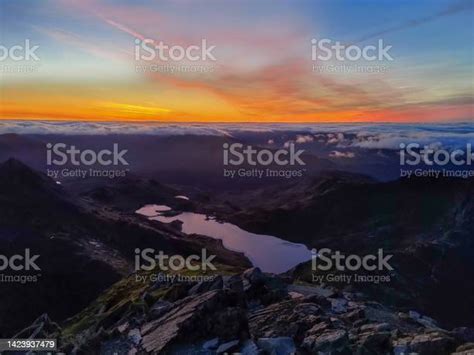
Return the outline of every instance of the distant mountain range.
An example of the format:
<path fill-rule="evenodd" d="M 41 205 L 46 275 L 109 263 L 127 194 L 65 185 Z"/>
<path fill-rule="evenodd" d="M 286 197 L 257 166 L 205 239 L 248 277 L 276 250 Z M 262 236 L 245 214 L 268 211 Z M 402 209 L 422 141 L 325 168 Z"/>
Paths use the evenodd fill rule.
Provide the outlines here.
<path fill-rule="evenodd" d="M 37 282 L 0 282 L 0 336 L 6 338 L 16 334 L 57 337 L 64 345 L 63 350 L 89 353 L 112 352 L 119 349 L 177 354 L 212 340 L 208 354 L 216 354 L 218 346 L 240 352 L 248 345 L 253 351 L 273 349 L 295 348 L 303 354 L 328 351 L 353 352 L 372 354 L 400 351 L 418 351 L 423 354 L 448 353 L 474 341 L 474 178 L 398 178 L 399 158 L 396 150 L 387 148 L 335 147 L 327 139 L 356 141 L 359 134 L 351 132 L 338 136 L 305 137 L 307 130 L 246 132 L 230 135 L 122 135 L 0 134 L 0 255 L 11 256 L 27 252 L 40 257 L 36 260 L 40 270 L 1 270 L 0 277 L 17 275 L 37 277 Z M 267 275 L 254 268 L 243 254 L 225 249 L 220 240 L 201 235 L 186 235 L 178 224 L 150 220 L 134 212 L 148 203 L 170 206 L 173 215 L 185 212 L 202 213 L 254 233 L 269 235 L 317 249 L 328 248 L 347 254 L 376 254 L 379 248 L 391 256 L 391 281 L 387 283 L 316 283 L 309 263 L 303 263 L 281 275 Z M 304 148 L 305 173 L 299 178 L 254 179 L 230 179 L 223 176 L 222 148 L 225 143 L 242 142 L 264 149 L 273 150 L 302 137 L 296 146 Z M 46 145 L 61 142 L 86 149 L 106 149 L 117 142 L 128 151 L 129 170 L 124 177 L 68 178 L 54 179 L 46 175 Z M 133 266 L 136 248 L 153 248 L 169 254 L 198 255 L 204 247 L 215 256 L 220 269 L 214 282 L 137 283 Z M 355 155 L 329 155 L 334 150 Z M 250 170 L 253 166 L 245 164 L 238 168 Z M 63 168 L 76 168 L 68 163 Z"/>

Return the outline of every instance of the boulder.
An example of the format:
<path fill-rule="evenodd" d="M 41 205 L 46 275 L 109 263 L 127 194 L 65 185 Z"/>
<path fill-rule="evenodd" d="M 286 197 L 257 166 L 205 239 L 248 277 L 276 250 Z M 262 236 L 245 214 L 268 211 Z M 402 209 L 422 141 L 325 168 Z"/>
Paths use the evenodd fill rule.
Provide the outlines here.
<path fill-rule="evenodd" d="M 373 324 L 369 324 L 363 325 L 360 327 L 360 332 L 363 333 L 369 332 L 373 333 L 378 332 L 390 331 L 392 328 L 392 326 L 390 324 L 386 323 L 377 323 Z"/>
<path fill-rule="evenodd" d="M 240 276 L 238 275 L 234 275 L 229 277 L 224 278 L 224 289 L 228 289 L 238 293 L 242 293 L 244 290 L 244 285 L 242 280 Z"/>
<path fill-rule="evenodd" d="M 331 354 L 344 351 L 348 349 L 349 341 L 348 335 L 346 331 L 341 329 L 336 329 L 332 330 L 327 330 L 322 334 L 318 336 L 314 335 L 309 336 L 304 339 L 302 343 L 302 347 L 308 351 L 315 354 L 322 353 L 326 353 Z"/>
<path fill-rule="evenodd" d="M 318 336 L 325 332 L 326 330 L 330 329 L 330 324 L 327 322 L 321 322 L 316 324 L 307 331 L 305 335 L 308 336 Z"/>
<path fill-rule="evenodd" d="M 254 267 L 254 268 L 247 269 L 247 270 L 243 272 L 242 277 L 247 280 L 248 280 L 250 284 L 255 285 L 260 285 L 264 283 L 265 283 L 266 278 L 265 276 L 258 267 Z"/>
<path fill-rule="evenodd" d="M 357 309 L 352 311 L 351 311 L 342 315 L 341 318 L 347 322 L 352 323 L 365 318 L 365 311 L 362 309 Z"/>
<path fill-rule="evenodd" d="M 452 338 L 449 337 L 441 333 L 435 332 L 433 333 L 416 335 L 410 343 L 410 347 L 411 351 L 419 353 L 421 355 L 438 355 L 447 354 L 454 350 L 455 344 Z"/>
<path fill-rule="evenodd" d="M 313 303 L 308 303 L 304 302 L 296 305 L 293 311 L 295 313 L 296 313 L 300 314 L 304 316 L 311 315 L 316 315 L 321 314 L 321 310 L 319 306 Z"/>
<path fill-rule="evenodd" d="M 414 336 L 397 339 L 392 342 L 394 354 L 398 355 L 399 354 L 414 352 L 420 355 L 442 355 L 451 353 L 455 348 L 455 343 L 454 339 L 441 332 L 429 332 L 431 333 L 419 334 L 415 334 Z"/>
<path fill-rule="evenodd" d="M 474 343 L 467 343 L 457 347 L 456 350 L 452 355 L 470 355 L 474 354 Z"/>
<path fill-rule="evenodd" d="M 375 331 L 371 331 L 358 335 L 356 342 L 360 353 L 383 354 L 390 353 L 392 348 L 390 338 L 391 340 L 391 333 L 386 331 L 379 332 Z"/>
<path fill-rule="evenodd" d="M 418 319 L 417 318 L 417 322 L 427 328 L 436 329 L 440 329 L 438 326 L 437 322 L 433 319 L 429 317 L 425 316 L 423 316 Z"/>

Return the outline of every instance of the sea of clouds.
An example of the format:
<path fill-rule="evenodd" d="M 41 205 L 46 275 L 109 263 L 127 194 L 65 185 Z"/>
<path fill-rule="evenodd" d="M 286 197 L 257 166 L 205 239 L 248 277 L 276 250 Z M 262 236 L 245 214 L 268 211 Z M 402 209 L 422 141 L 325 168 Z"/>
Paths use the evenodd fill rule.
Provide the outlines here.
<path fill-rule="evenodd" d="M 176 135 L 208 135 L 234 137 L 249 134 L 262 134 L 270 137 L 267 141 L 271 144 L 275 141 L 271 135 L 279 136 L 284 132 L 291 137 L 283 145 L 293 142 L 297 144 L 308 144 L 317 142 L 339 148 L 382 149 L 399 149 L 400 143 L 414 142 L 424 145 L 452 148 L 464 147 L 468 143 L 474 144 L 474 122 L 423 124 L 377 124 L 373 123 L 349 124 L 269 124 L 247 123 L 236 124 L 194 123 L 157 123 L 147 122 L 141 123 L 119 122 L 68 122 L 46 121 L 1 121 L 0 126 L 0 134 L 6 134 L 11 133 L 18 134 L 93 135 L 125 134 L 138 135 L 144 134 L 165 136 Z"/>

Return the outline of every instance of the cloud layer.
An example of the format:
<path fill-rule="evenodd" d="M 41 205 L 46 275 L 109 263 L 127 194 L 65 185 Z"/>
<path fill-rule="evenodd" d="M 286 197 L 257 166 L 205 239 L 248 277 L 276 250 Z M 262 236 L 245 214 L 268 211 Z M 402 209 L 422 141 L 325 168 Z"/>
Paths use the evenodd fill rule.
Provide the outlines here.
<path fill-rule="evenodd" d="M 328 148 L 336 158 L 343 157 L 341 149 L 344 149 L 345 158 L 352 158 L 346 152 L 351 149 L 389 149 L 398 150 L 400 143 L 417 143 L 421 145 L 438 145 L 446 147 L 461 147 L 468 143 L 474 144 L 474 123 L 428 124 L 314 124 L 309 125 L 301 124 L 294 125 L 282 124 L 208 124 L 132 123 L 110 122 L 83 122 L 23 121 L 2 121 L 0 125 L 0 134 L 42 134 L 87 135 L 138 135 L 142 134 L 162 136 L 183 135 L 208 135 L 240 138 L 250 136 L 261 135 L 262 140 L 261 144 L 279 145 L 282 137 L 290 137 L 281 143 L 282 146 L 294 143 L 299 145 L 318 144 Z"/>

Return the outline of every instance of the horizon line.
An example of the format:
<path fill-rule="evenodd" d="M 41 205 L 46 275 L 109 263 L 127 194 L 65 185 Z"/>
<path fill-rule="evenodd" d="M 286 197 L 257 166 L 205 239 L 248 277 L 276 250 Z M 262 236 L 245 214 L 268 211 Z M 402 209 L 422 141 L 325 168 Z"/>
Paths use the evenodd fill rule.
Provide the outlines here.
<path fill-rule="evenodd" d="M 70 122 L 71 123 L 113 123 L 148 124 L 179 124 L 183 125 L 188 124 L 195 124 L 210 125 L 214 124 L 223 125 L 228 125 L 235 124 L 240 125 L 244 124 L 255 125 L 286 125 L 305 124 L 309 125 L 320 124 L 326 125 L 331 124 L 350 124 L 354 125 L 373 124 L 391 124 L 395 125 L 412 124 L 422 125 L 439 124 L 474 124 L 474 118 L 472 121 L 466 120 L 452 121 L 454 120 L 444 121 L 426 121 L 422 122 L 418 121 L 339 121 L 296 121 L 292 122 L 282 121 L 163 121 L 125 120 L 105 120 L 63 119 L 16 119 L 14 118 L 10 119 L 0 118 L 0 126 L 2 121 L 9 122 L 37 122 L 60 123 Z"/>

